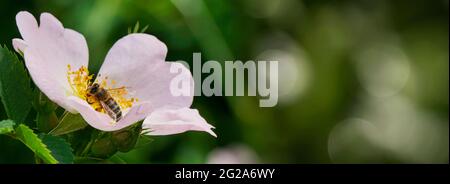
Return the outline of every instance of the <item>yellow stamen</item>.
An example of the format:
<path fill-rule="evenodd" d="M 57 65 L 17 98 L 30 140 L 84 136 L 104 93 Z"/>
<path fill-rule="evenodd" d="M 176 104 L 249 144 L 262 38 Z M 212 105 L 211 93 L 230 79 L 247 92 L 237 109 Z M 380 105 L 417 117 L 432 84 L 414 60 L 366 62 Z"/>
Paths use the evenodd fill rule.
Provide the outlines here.
<path fill-rule="evenodd" d="M 135 98 L 131 98 L 129 97 L 128 88 L 124 86 L 118 87 L 114 87 L 116 83 L 114 80 L 111 80 L 110 85 L 107 81 L 108 79 L 106 76 L 105 78 L 100 84 L 101 87 L 107 90 L 110 95 L 118 104 L 122 110 L 127 109 L 131 107 L 135 101 Z"/>
<path fill-rule="evenodd" d="M 92 84 L 93 75 L 89 75 L 88 69 L 84 66 L 80 67 L 78 70 L 72 71 L 71 65 L 68 65 L 67 79 L 71 88 L 75 95 L 88 102 L 96 111 L 100 112 L 105 113 L 105 111 L 102 107 L 100 103 L 95 97 L 88 94 L 87 91 L 88 87 Z M 118 88 L 112 88 L 116 83 L 113 79 L 111 82 L 112 86 L 108 85 L 107 79 L 109 78 L 105 77 L 99 84 L 102 88 L 106 89 L 111 96 L 118 104 L 122 110 L 126 110 L 132 106 L 134 102 L 137 102 L 137 99 L 128 97 L 128 93 L 127 88 L 123 86 Z"/>

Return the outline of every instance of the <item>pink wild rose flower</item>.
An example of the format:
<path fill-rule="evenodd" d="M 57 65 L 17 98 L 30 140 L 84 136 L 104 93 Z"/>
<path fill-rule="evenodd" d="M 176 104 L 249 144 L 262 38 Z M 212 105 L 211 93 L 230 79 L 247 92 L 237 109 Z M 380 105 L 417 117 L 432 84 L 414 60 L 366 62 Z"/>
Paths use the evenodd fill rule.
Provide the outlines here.
<path fill-rule="evenodd" d="M 49 13 L 42 13 L 40 17 L 40 25 L 30 12 L 21 11 L 16 16 L 16 20 L 22 39 L 13 39 L 13 45 L 15 50 L 22 53 L 28 70 L 33 81 L 48 98 L 71 113 L 80 113 L 86 122 L 94 128 L 104 131 L 115 131 L 129 126 L 141 120 L 145 119 L 143 123 L 143 133 L 150 135 L 164 135 L 180 133 L 191 130 L 207 132 L 214 136 L 213 127 L 204 120 L 196 109 L 190 109 L 193 99 L 193 80 L 192 75 L 188 69 L 179 63 L 165 61 L 167 50 L 166 45 L 155 37 L 148 34 L 130 34 L 118 40 L 108 52 L 97 76 L 90 75 L 88 69 L 88 48 L 85 38 L 79 33 L 73 30 L 64 28 L 61 22 Z M 110 117 L 101 104 L 90 95 L 87 90 L 94 82 L 107 91 L 121 109 L 122 115 L 118 121 Z M 187 95 L 172 95 L 170 87 L 171 81 L 176 77 L 189 82 Z M 178 73 L 171 72 L 171 68 L 178 68 Z"/>

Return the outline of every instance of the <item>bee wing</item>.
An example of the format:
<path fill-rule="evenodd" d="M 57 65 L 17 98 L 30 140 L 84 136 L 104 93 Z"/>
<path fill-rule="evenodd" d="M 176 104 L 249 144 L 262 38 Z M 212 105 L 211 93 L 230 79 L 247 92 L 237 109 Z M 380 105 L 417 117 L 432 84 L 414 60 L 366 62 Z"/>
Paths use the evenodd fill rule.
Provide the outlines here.
<path fill-rule="evenodd" d="M 130 87 L 122 86 L 124 87 L 112 88 L 105 89 L 110 95 L 115 96 L 130 94 L 134 94 L 134 93 L 130 91 Z"/>
<path fill-rule="evenodd" d="M 120 90 L 129 89 L 129 87 L 124 86 L 122 87 L 115 88 L 111 88 L 105 89 L 108 91 L 115 91 Z"/>
<path fill-rule="evenodd" d="M 101 101 L 100 102 L 100 103 L 102 107 L 113 120 L 116 120 L 116 118 L 115 114 L 109 107 L 105 102 Z"/>
<path fill-rule="evenodd" d="M 125 91 L 129 89 L 130 88 L 123 86 L 125 87 L 113 88 L 105 88 L 106 91 L 108 91 L 108 93 L 120 93 L 124 91 L 125 89 Z"/>

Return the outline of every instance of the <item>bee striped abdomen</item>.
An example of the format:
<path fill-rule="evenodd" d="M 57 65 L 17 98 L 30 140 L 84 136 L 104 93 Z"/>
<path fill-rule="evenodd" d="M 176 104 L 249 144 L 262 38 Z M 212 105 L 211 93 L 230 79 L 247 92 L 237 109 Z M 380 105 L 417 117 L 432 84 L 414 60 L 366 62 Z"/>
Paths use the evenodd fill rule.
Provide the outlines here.
<path fill-rule="evenodd" d="M 107 90 L 106 90 L 99 86 L 99 84 L 95 83 L 88 87 L 88 95 L 94 95 L 97 101 L 99 101 L 103 110 L 113 119 L 117 122 L 122 118 L 122 113 L 120 107 L 116 101 L 111 97 Z M 96 110 L 100 112 L 100 111 L 101 110 L 97 109 Z M 89 101 L 87 102 L 91 104 Z"/>
<path fill-rule="evenodd" d="M 108 110 L 107 110 L 110 116 L 114 118 L 117 121 L 121 120 L 122 114 L 120 107 L 115 100 L 111 97 L 109 97 L 106 101 L 105 99 L 105 104 L 108 108 Z"/>

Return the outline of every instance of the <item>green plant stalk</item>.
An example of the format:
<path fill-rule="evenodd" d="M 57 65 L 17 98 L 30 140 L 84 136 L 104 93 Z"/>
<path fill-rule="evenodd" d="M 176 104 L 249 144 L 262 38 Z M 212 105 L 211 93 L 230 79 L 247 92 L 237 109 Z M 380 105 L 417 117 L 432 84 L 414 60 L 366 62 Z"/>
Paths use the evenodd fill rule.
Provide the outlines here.
<path fill-rule="evenodd" d="M 96 138 L 94 139 L 91 138 L 88 143 L 83 150 L 80 155 L 81 156 L 86 156 L 89 152 L 90 148 L 91 148 L 93 143 L 95 142 Z"/>
<path fill-rule="evenodd" d="M 61 124 L 62 121 L 63 123 L 63 121 L 66 117 L 69 112 L 68 111 L 64 111 L 62 115 L 61 114 L 61 118 L 59 118 L 58 124 L 51 130 L 50 131 L 48 134 L 52 134 L 59 124 Z"/>

